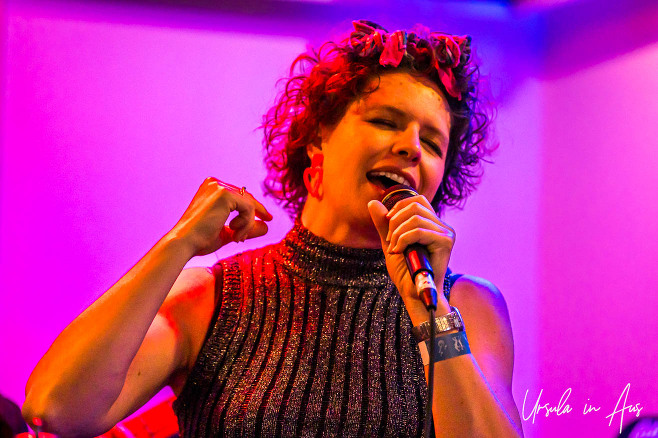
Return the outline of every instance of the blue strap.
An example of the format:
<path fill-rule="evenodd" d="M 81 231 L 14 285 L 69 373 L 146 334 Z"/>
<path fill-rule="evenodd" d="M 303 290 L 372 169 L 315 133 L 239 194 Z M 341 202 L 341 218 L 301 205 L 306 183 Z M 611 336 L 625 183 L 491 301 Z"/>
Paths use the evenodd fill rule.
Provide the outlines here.
<path fill-rule="evenodd" d="M 471 353 L 470 347 L 464 331 L 458 332 L 441 336 L 437 336 L 432 339 L 425 340 L 425 344 L 428 352 L 430 351 L 430 344 L 433 340 L 435 349 L 434 351 L 435 357 L 430 359 L 430 364 L 451 358 Z"/>

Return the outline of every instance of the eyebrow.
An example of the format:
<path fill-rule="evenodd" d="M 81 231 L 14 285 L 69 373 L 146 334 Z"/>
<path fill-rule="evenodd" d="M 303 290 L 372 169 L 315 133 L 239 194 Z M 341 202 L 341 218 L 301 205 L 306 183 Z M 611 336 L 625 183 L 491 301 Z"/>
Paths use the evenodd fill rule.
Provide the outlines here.
<path fill-rule="evenodd" d="M 369 107 L 369 109 L 366 105 L 366 112 L 377 110 L 385 110 L 395 114 L 396 116 L 401 117 L 409 117 L 408 113 L 392 105 L 388 104 L 376 104 L 376 103 Z M 449 140 L 449 136 L 440 129 L 430 125 L 425 125 L 424 129 L 431 132 L 432 134 L 440 137 L 447 144 Z"/>

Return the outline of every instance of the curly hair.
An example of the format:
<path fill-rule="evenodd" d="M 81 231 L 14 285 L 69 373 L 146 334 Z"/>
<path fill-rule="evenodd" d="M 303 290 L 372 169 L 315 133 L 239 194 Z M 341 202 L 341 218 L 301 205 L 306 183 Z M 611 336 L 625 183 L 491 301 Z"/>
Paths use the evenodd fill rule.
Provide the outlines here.
<path fill-rule="evenodd" d="M 271 196 L 294 218 L 300 214 L 308 194 L 303 181 L 303 170 L 311 165 L 306 146 L 316 141 L 319 126 L 335 126 L 353 101 L 376 90 L 377 86 L 370 86 L 371 80 L 391 71 L 400 70 L 424 75 L 437 84 L 447 100 L 451 116 L 451 126 L 444 174 L 438 190 L 431 203 L 437 213 L 441 213 L 445 206 L 462 206 L 463 202 L 479 183 L 482 174 L 481 163 L 497 146 L 487 141 L 492 118 L 491 107 L 483 103 L 479 96 L 479 67 L 471 58 L 471 37 L 459 37 L 422 30 L 404 34 L 404 55 L 397 66 L 382 65 L 382 34 L 378 35 L 380 45 L 375 45 L 375 39 L 360 27 L 386 32 L 380 25 L 366 21 L 355 22 L 356 31 L 341 43 L 327 42 L 317 50 L 312 50 L 297 57 L 291 66 L 289 78 L 284 78 L 285 86 L 263 120 L 265 162 L 268 172 L 263 184 L 266 195 Z M 447 90 L 442 74 L 450 68 L 454 77 Z M 383 40 L 390 39 L 392 34 L 384 34 Z"/>

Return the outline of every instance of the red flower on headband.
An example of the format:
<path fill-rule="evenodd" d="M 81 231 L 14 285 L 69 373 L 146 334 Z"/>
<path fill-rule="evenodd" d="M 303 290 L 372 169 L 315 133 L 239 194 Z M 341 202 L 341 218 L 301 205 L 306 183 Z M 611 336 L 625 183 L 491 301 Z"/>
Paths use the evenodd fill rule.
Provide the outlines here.
<path fill-rule="evenodd" d="M 397 31 L 388 35 L 384 46 L 384 50 L 381 55 L 379 61 L 382 66 L 391 66 L 398 67 L 406 51 L 406 33 L 402 31 Z"/>
<path fill-rule="evenodd" d="M 434 33 L 430 36 L 435 54 L 434 65 L 441 81 L 449 95 L 461 101 L 461 92 L 458 90 L 456 80 L 452 69 L 456 67 L 460 64 L 461 54 L 460 44 L 462 44 L 468 39 L 465 37 L 460 37 L 443 34 Z"/>
<path fill-rule="evenodd" d="M 414 34 L 409 34 L 406 50 L 414 59 L 418 64 L 423 65 L 430 65 L 434 68 L 434 58 L 433 49 L 426 40 L 418 40 Z"/>
<path fill-rule="evenodd" d="M 460 44 L 454 39 L 459 38 L 443 34 L 433 34 L 432 39 L 434 44 L 438 62 L 445 65 L 449 68 L 453 68 L 459 66 L 461 54 Z"/>
<path fill-rule="evenodd" d="M 384 48 L 384 44 L 382 35 L 379 30 L 363 22 L 355 21 L 353 23 L 355 30 L 350 39 L 351 45 L 358 50 L 361 56 L 370 56 L 375 50 L 382 51 Z"/>
<path fill-rule="evenodd" d="M 356 32 L 361 32 L 365 34 L 371 34 L 375 32 L 376 30 L 375 28 L 369 25 L 362 20 L 356 20 L 352 22 Z"/>
<path fill-rule="evenodd" d="M 456 80 L 452 71 L 452 69 L 439 66 L 437 68 L 438 75 L 448 94 L 458 100 L 461 100 L 461 94 L 457 88 Z"/>

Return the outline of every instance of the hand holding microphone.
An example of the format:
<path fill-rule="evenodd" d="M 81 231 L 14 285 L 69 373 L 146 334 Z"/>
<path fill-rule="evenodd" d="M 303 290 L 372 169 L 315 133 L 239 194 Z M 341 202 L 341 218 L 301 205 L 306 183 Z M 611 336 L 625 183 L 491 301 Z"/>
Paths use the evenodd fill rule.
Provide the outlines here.
<path fill-rule="evenodd" d="M 377 201 L 371 201 L 368 206 L 373 221 L 379 233 L 386 256 L 389 274 L 400 291 L 403 297 L 408 296 L 422 301 L 426 309 L 432 308 L 436 309 L 437 299 L 441 300 L 434 284 L 435 280 L 441 288 L 455 238 L 455 231 L 438 218 L 428 200 L 423 196 L 419 195 L 410 187 L 403 185 L 397 185 L 390 188 L 385 192 L 381 203 Z"/>
<path fill-rule="evenodd" d="M 441 309 L 440 314 L 444 314 L 449 307 L 443 294 L 438 294 L 434 282 L 434 277 L 442 287 L 455 237 L 455 231 L 439 219 L 425 197 L 417 194 L 412 188 L 404 185 L 396 185 L 386 190 L 381 201 L 369 201 L 368 208 L 381 239 L 386 256 L 387 268 L 403 299 L 408 312 L 415 326 L 428 321 L 434 321 L 437 307 Z M 430 317 L 414 323 L 414 315 L 418 301 L 408 300 L 409 297 L 419 298 Z M 434 366 L 429 362 L 423 362 L 429 364 L 428 377 L 428 400 L 434 400 Z M 425 434 L 430 436 L 432 424 L 432 403 L 427 403 L 426 408 Z M 429 342 L 428 358 L 436 358 L 435 342 Z M 430 324 L 429 339 L 433 339 L 435 335 L 435 324 Z"/>

